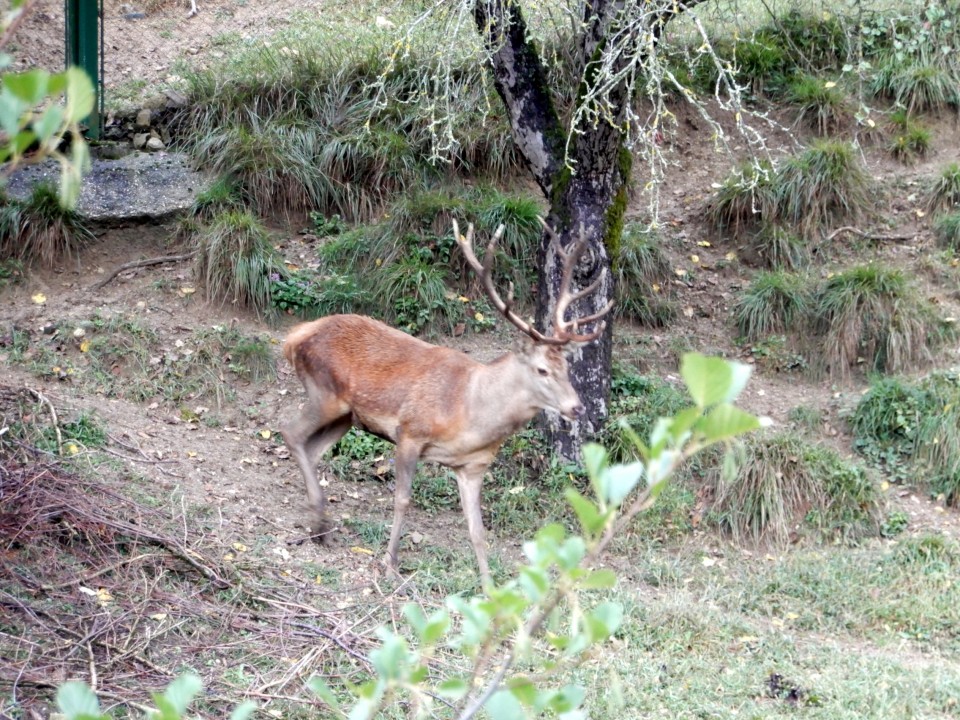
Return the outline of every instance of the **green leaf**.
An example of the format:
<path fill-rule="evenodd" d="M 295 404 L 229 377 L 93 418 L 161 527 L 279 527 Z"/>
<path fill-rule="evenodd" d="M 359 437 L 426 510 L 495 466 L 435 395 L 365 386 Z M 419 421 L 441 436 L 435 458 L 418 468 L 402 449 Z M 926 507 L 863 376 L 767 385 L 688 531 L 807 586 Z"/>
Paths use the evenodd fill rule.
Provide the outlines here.
<path fill-rule="evenodd" d="M 3 85 L 16 97 L 24 102 L 27 106 L 31 107 L 37 104 L 48 95 L 48 83 L 50 75 L 47 71 L 40 69 L 34 69 L 23 73 L 9 73 L 4 75 L 2 79 Z"/>
<path fill-rule="evenodd" d="M 407 621 L 414 630 L 418 636 L 422 641 L 422 632 L 426 625 L 426 618 L 420 606 L 415 603 L 408 603 L 403 606 L 402 613 Z"/>
<path fill-rule="evenodd" d="M 607 462 L 608 453 L 601 445 L 594 443 L 587 443 L 581 450 L 585 469 L 597 496 L 603 496 L 598 485 L 599 478 Z"/>
<path fill-rule="evenodd" d="M 186 711 L 189 704 L 202 688 L 202 682 L 199 676 L 191 673 L 187 673 L 180 676 L 170 683 L 163 695 L 172 705 L 178 714 L 182 716 Z"/>
<path fill-rule="evenodd" d="M 605 469 L 601 474 L 599 483 L 603 492 L 602 498 L 608 503 L 618 507 L 623 500 L 637 485 L 644 475 L 645 464 L 638 461 L 630 464 L 614 465 Z"/>
<path fill-rule="evenodd" d="M 441 610 L 434 613 L 426 624 L 420 637 L 422 643 L 429 645 L 433 645 L 443 637 L 450 627 L 449 615 L 445 611 Z"/>
<path fill-rule="evenodd" d="M 382 642 L 382 646 L 370 653 L 370 659 L 379 676 L 387 680 L 395 680 L 400 678 L 402 669 L 406 666 L 408 650 L 406 640 L 382 627 L 378 632 Z"/>
<path fill-rule="evenodd" d="M 760 419 L 726 402 L 715 407 L 696 425 L 696 429 L 703 434 L 705 440 L 709 443 L 713 443 L 734 438 L 761 427 Z"/>
<path fill-rule="evenodd" d="M 470 687 L 467 681 L 461 678 L 450 678 L 440 683 L 436 688 L 436 691 L 440 696 L 452 701 L 457 701 L 465 697 L 468 692 Z"/>
<path fill-rule="evenodd" d="M 549 579 L 546 573 L 543 569 L 530 566 L 525 566 L 520 569 L 518 580 L 520 587 L 524 591 L 531 602 L 539 602 L 546 593 L 549 588 Z"/>
<path fill-rule="evenodd" d="M 41 115 L 33 121 L 32 127 L 40 142 L 45 144 L 61 129 L 63 118 L 63 110 L 59 105 L 54 105 L 50 107 Z"/>
<path fill-rule="evenodd" d="M 606 522 L 605 518 L 593 503 L 573 488 L 568 488 L 565 492 L 565 498 L 574 510 L 584 532 L 588 536 L 593 537 L 602 530 Z"/>
<path fill-rule="evenodd" d="M 67 97 L 66 110 L 67 121 L 71 123 L 78 123 L 89 115 L 93 109 L 96 96 L 93 85 L 86 73 L 79 68 L 71 67 L 66 72 L 66 93 Z"/>
<path fill-rule="evenodd" d="M 159 712 L 150 720 L 180 720 L 181 714 L 170 700 L 163 695 L 154 693 L 152 698 Z"/>
<path fill-rule="evenodd" d="M 623 616 L 623 607 L 617 603 L 611 602 L 605 602 L 600 604 L 589 613 L 587 625 L 589 629 L 591 642 L 596 642 L 604 640 L 614 633 L 620 626 Z"/>
<path fill-rule="evenodd" d="M 520 702 L 509 690 L 500 690 L 492 695 L 487 701 L 484 706 L 489 716 L 495 720 L 525 720 L 526 715 Z"/>
<path fill-rule="evenodd" d="M 586 546 L 582 538 L 575 536 L 567 539 L 557 550 L 556 556 L 561 567 L 566 570 L 570 570 L 578 566 L 586 553 Z"/>
<path fill-rule="evenodd" d="M 591 572 L 579 581 L 579 586 L 584 589 L 605 589 L 612 588 L 616 584 L 617 578 L 616 574 L 610 569 L 599 569 Z"/>
<path fill-rule="evenodd" d="M 726 361 L 721 358 L 709 357 L 696 353 L 688 353 L 683 356 L 681 363 L 681 374 L 691 396 L 699 407 L 706 408 L 721 402 L 729 402 L 735 399 L 746 385 L 751 372 L 750 366 L 740 363 Z"/>
<path fill-rule="evenodd" d="M 100 717 L 99 704 L 95 694 L 85 683 L 78 681 L 68 681 L 59 688 L 56 695 L 57 704 L 62 713 L 70 720 L 79 720 L 85 717 Z"/>
<path fill-rule="evenodd" d="M 307 685 L 311 691 L 319 697 L 322 701 L 335 710 L 339 710 L 340 706 L 339 702 L 330 687 L 324 680 L 317 676 L 313 676 L 308 680 Z"/>
<path fill-rule="evenodd" d="M 4 89 L 0 94 L 0 129 L 8 136 L 14 136 L 18 131 L 21 126 L 21 122 L 25 112 L 29 109 L 29 106 L 11 93 L 8 89 Z"/>
<path fill-rule="evenodd" d="M 245 701 L 235 708 L 230 715 L 230 720 L 248 720 L 257 709 L 257 703 L 250 701 Z"/>

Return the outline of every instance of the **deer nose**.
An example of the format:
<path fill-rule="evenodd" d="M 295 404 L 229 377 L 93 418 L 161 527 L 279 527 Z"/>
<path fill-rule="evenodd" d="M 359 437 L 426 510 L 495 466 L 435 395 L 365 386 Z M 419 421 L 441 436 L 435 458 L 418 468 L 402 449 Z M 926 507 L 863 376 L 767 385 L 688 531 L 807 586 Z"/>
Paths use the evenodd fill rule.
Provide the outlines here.
<path fill-rule="evenodd" d="M 584 415 L 586 410 L 583 404 L 579 404 L 574 406 L 572 410 L 572 414 L 574 418 L 578 418 Z"/>

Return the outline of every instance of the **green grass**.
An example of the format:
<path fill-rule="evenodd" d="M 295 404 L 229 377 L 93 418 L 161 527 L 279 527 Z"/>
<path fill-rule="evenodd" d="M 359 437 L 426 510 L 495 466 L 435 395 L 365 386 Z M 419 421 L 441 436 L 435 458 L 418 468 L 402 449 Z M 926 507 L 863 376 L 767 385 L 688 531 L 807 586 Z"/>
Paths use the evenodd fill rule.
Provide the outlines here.
<path fill-rule="evenodd" d="M 882 379 L 874 383 L 859 403 L 851 420 L 857 449 L 868 459 L 884 468 L 893 479 L 919 483 L 951 505 L 960 505 L 960 379 L 956 372 L 940 371 L 914 382 L 893 378 Z"/>
<path fill-rule="evenodd" d="M 894 53 L 880 61 L 871 81 L 871 90 L 878 96 L 888 99 L 905 108 L 911 113 L 930 112 L 957 105 L 960 97 L 957 86 L 958 77 L 954 71 L 936 61 L 927 62 L 916 58 L 900 58 Z"/>
<path fill-rule="evenodd" d="M 672 278 L 672 273 L 669 261 L 661 248 L 661 240 L 658 234 L 631 223 L 624 230 L 619 249 L 619 254 L 614 263 L 614 268 L 616 303 L 613 309 L 617 318 L 632 320 L 650 327 L 664 327 L 675 317 L 676 309 L 669 297 Z"/>
<path fill-rule="evenodd" d="M 849 143 L 830 139 L 816 141 L 804 151 L 787 159 L 778 169 L 774 184 L 778 219 L 787 226 L 797 229 L 802 236 L 809 240 L 819 239 L 819 233 L 840 223 L 851 223 L 862 219 L 871 206 L 871 179 L 863 165 L 858 150 Z"/>
<path fill-rule="evenodd" d="M 798 235 L 783 227 L 772 224 L 764 224 L 759 231 L 751 236 L 747 244 L 747 253 L 759 259 L 761 265 L 770 269 L 792 271 L 801 270 L 810 264 L 810 252 L 805 241 Z"/>
<path fill-rule="evenodd" d="M 824 77 L 802 74 L 791 81 L 786 98 L 788 102 L 796 106 L 798 114 L 797 121 L 806 123 L 822 136 L 838 133 L 851 121 L 852 115 L 847 96 L 834 80 L 830 80 Z"/>
<path fill-rule="evenodd" d="M 218 214 L 201 231 L 198 238 L 199 247 L 194 264 L 194 274 L 203 285 L 208 301 L 222 305 L 228 302 L 254 311 L 260 316 L 271 314 L 270 289 L 270 276 L 279 274 L 281 263 L 271 244 L 268 230 L 248 211 L 227 210 Z"/>
<path fill-rule="evenodd" d="M 960 210 L 954 211 L 937 217 L 934 223 L 934 230 L 940 247 L 956 252 L 960 252 Z"/>
<path fill-rule="evenodd" d="M 863 469 L 844 460 L 834 451 L 810 443 L 797 435 L 784 433 L 776 435 L 760 435 L 750 438 L 737 448 L 733 468 L 727 464 L 712 471 L 709 476 L 714 495 L 710 510 L 712 519 L 739 542 L 771 542 L 782 545 L 809 528 L 828 538 L 854 539 L 877 532 L 881 507 L 878 487 Z"/>
<path fill-rule="evenodd" d="M 774 334 L 796 330 L 806 324 L 811 303 L 809 281 L 802 276 L 781 271 L 758 273 L 750 285 L 737 300 L 733 309 L 734 320 L 741 336 L 751 340 L 760 340 Z"/>
<path fill-rule="evenodd" d="M 709 204 L 707 210 L 708 221 L 716 228 L 737 238 L 755 230 L 761 222 L 773 221 L 777 216 L 776 196 L 773 183 L 775 172 L 772 166 L 765 162 L 757 164 L 747 162 L 742 164 L 727 177 L 716 191 L 715 197 Z"/>
<path fill-rule="evenodd" d="M 855 267 L 826 279 L 818 289 L 813 301 L 812 315 L 815 320 L 814 331 L 823 338 L 822 351 L 819 356 L 819 368 L 834 377 L 848 378 L 851 368 L 861 365 L 869 371 L 898 372 L 922 366 L 930 361 L 933 349 L 939 346 L 950 332 L 949 327 L 939 320 L 933 307 L 908 280 L 904 272 L 875 264 Z"/>
<path fill-rule="evenodd" d="M 928 195 L 927 206 L 931 212 L 950 211 L 957 208 L 960 203 L 960 163 L 953 162 L 949 164 L 942 169 L 940 173 L 933 181 Z"/>
<path fill-rule="evenodd" d="M 0 196 L 0 260 L 21 262 L 25 264 L 37 264 L 51 268 L 77 256 L 81 248 L 93 239 L 93 235 L 75 210 L 63 208 L 60 204 L 57 188 L 49 184 L 37 184 L 25 200 L 15 200 Z"/>

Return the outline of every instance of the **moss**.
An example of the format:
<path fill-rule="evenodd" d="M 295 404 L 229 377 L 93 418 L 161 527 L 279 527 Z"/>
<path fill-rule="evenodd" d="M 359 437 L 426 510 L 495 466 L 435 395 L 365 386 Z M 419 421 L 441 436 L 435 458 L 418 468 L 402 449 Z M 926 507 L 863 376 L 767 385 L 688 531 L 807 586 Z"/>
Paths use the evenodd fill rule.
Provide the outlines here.
<path fill-rule="evenodd" d="M 618 170 L 620 185 L 606 214 L 606 225 L 604 235 L 604 243 L 606 247 L 612 268 L 614 269 L 619 256 L 628 199 L 628 186 L 631 173 L 633 160 L 632 155 L 626 147 L 621 147 L 618 153 Z"/>

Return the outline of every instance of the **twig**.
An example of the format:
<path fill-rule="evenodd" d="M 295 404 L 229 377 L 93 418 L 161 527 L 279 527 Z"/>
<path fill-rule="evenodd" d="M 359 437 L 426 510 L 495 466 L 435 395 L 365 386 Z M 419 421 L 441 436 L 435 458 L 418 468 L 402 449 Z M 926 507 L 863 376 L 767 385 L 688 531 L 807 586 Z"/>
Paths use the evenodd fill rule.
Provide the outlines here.
<path fill-rule="evenodd" d="M 325 630 L 314 625 L 304 623 L 290 622 L 289 625 L 311 631 L 317 635 L 332 641 L 351 656 L 360 661 L 369 667 L 370 662 L 367 658 L 351 648 L 347 645 L 339 638 Z"/>
<path fill-rule="evenodd" d="M 42 393 L 31 388 L 27 388 L 28 391 L 36 397 L 38 401 L 46 405 L 50 413 L 57 440 L 57 444 L 58 454 L 62 455 L 62 444 L 63 446 L 62 435 L 59 426 L 57 414 L 53 405 Z"/>
<path fill-rule="evenodd" d="M 111 274 L 96 283 L 89 288 L 90 291 L 95 291 L 101 289 L 123 272 L 133 269 L 174 262 L 178 262 L 192 258 L 196 254 L 196 250 L 185 254 L 170 256 L 164 256 L 129 262 L 116 268 Z"/>
<path fill-rule="evenodd" d="M 89 660 L 90 678 L 90 688 L 95 692 L 98 690 L 98 677 L 94 655 L 91 643 L 88 640 L 86 647 Z"/>
<path fill-rule="evenodd" d="M 20 13 L 8 27 L 0 38 L 0 48 L 5 47 L 7 43 L 11 40 L 12 36 L 16 31 L 18 27 L 32 10 L 32 6 L 36 3 L 37 0 L 27 0 L 21 8 Z"/>
<path fill-rule="evenodd" d="M 916 233 L 905 234 L 901 235 L 885 235 L 881 234 L 864 232 L 853 226 L 844 226 L 835 230 L 824 237 L 825 242 L 830 241 L 842 233 L 851 233 L 869 240 L 900 242 L 904 242 L 912 240 L 916 237 Z"/>
<path fill-rule="evenodd" d="M 140 560 L 149 558 L 162 557 L 160 554 L 142 554 L 135 557 L 125 559 L 106 567 L 100 569 L 92 573 L 81 578 L 75 578 L 62 583 L 51 585 L 41 585 L 40 588 L 47 592 L 78 584 L 87 583 L 91 580 L 104 574 L 109 573 L 123 566 Z"/>

